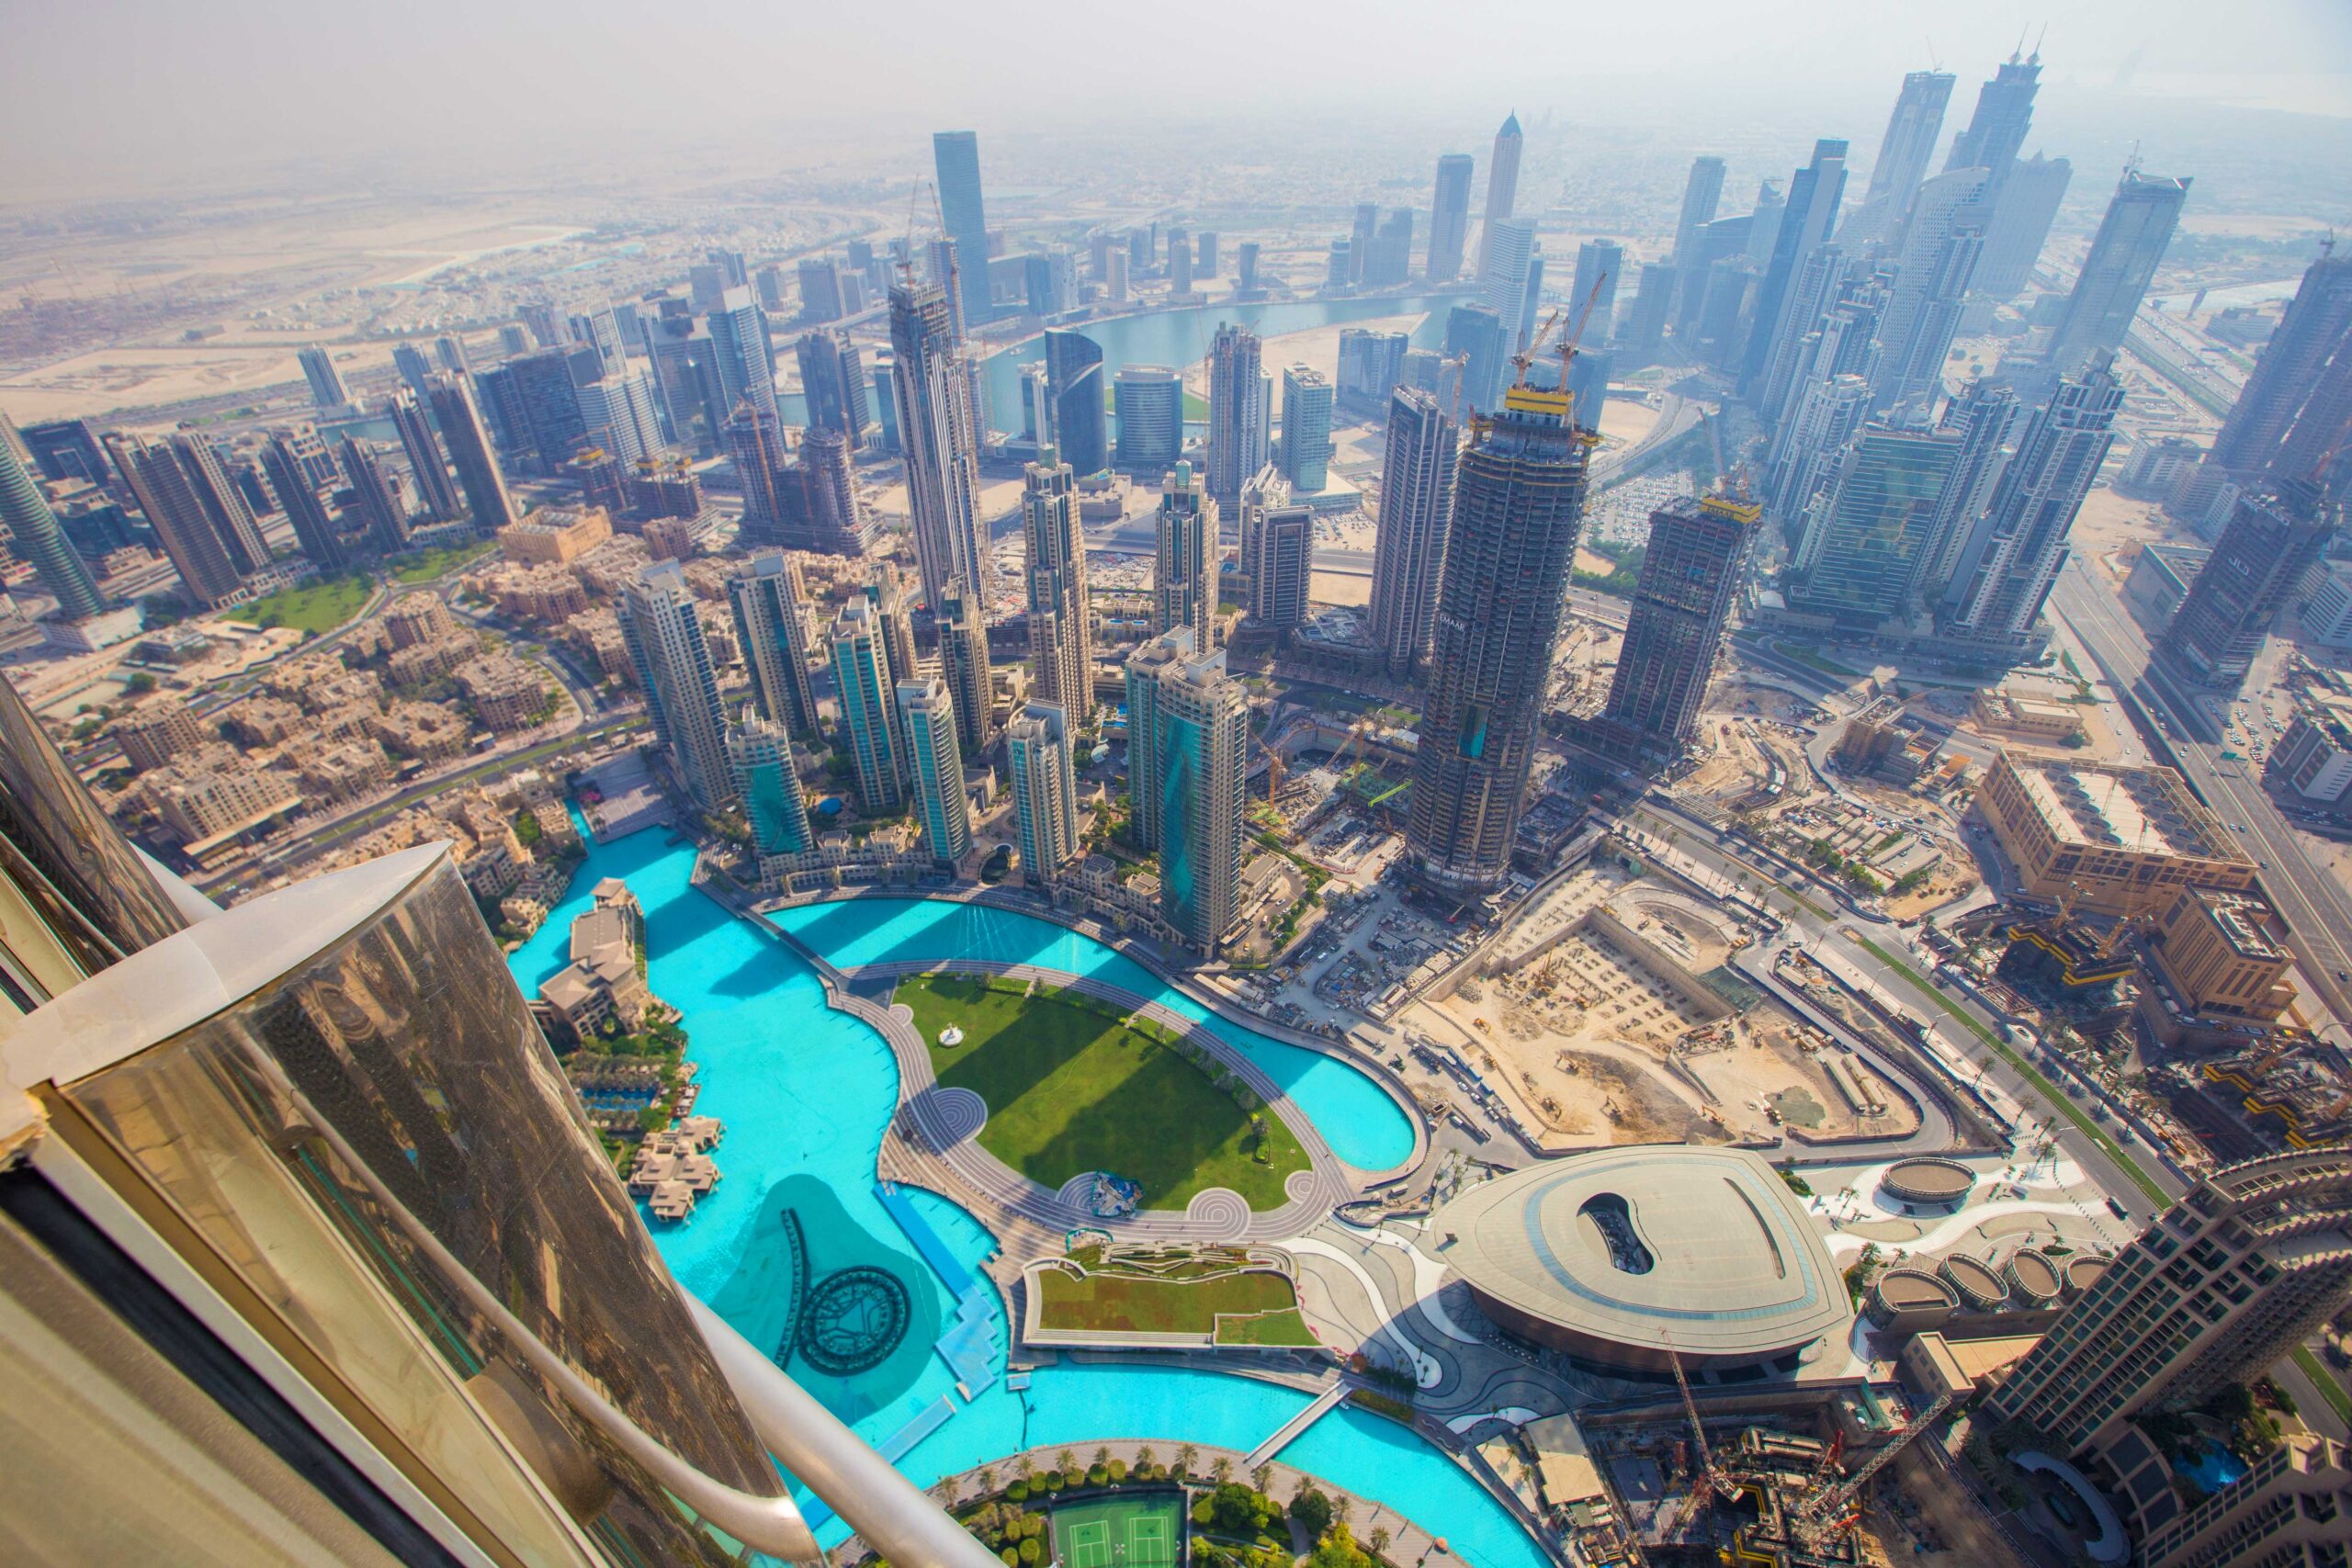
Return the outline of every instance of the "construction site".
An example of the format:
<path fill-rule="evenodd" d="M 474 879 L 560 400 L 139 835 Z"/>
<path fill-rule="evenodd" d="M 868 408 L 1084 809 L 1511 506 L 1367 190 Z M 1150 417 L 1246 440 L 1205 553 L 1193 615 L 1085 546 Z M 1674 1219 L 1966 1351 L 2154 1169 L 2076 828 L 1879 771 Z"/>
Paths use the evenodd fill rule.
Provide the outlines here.
<path fill-rule="evenodd" d="M 1459 1043 L 1548 1148 L 1658 1142 L 1719 1143 L 1896 1135 L 1917 1130 L 1917 1111 L 1816 1027 L 1796 1016 L 1736 971 L 1730 961 L 1752 938 L 1728 913 L 1634 874 L 1615 862 L 1597 857 L 1532 899 L 1475 976 L 1461 980 L 1449 996 L 1419 1003 L 1409 1020 L 1435 1038 Z"/>
<path fill-rule="evenodd" d="M 1763 1568 L 1853 1568 L 1857 1565 L 2007 1562 L 2012 1555 L 1948 1477 L 1934 1473 L 1944 1462 L 1935 1437 L 1915 1452 L 1914 1443 L 1939 1422 L 1959 1393 L 1949 1389 L 1913 1405 L 1896 1391 L 1861 1385 L 1826 1408 L 1732 1416 L 1703 1414 L 1677 1367 L 1680 1410 L 1657 1407 L 1581 1418 L 1579 1425 L 1595 1465 L 1616 1494 L 1605 1537 L 1578 1541 L 1588 1560 L 1674 1568 L 1741 1564 Z"/>

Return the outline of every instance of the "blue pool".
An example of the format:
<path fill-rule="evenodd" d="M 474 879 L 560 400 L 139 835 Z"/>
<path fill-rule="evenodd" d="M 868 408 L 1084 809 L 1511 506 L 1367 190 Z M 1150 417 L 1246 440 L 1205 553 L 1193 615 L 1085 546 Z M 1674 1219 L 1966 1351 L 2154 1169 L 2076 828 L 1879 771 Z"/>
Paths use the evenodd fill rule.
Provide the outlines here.
<path fill-rule="evenodd" d="M 2247 1475 L 2249 1467 L 2221 1444 L 2209 1440 L 2201 1452 L 2193 1458 L 2184 1457 L 2174 1460 L 2174 1469 L 2194 1482 L 2209 1497 Z"/>
<path fill-rule="evenodd" d="M 897 1094 L 895 1066 L 886 1045 L 860 1022 L 827 1008 L 817 978 L 786 947 L 690 887 L 692 851 L 657 829 L 593 850 L 569 897 L 511 963 L 526 992 L 563 965 L 567 927 L 599 878 L 623 877 L 646 908 L 651 988 L 683 1013 L 705 1089 L 697 1110 L 722 1118 L 727 1135 L 715 1153 L 724 1179 L 686 1225 L 656 1232 L 657 1244 L 677 1278 L 763 1349 L 782 1342 L 796 1244 L 811 1276 L 880 1268 L 910 1287 L 904 1337 L 879 1364 L 835 1377 L 794 1359 L 792 1374 L 877 1446 L 919 1430 L 944 1402 L 954 1413 L 898 1456 L 897 1463 L 921 1485 L 1029 1446 L 1091 1443 L 1121 1436 L 1250 1449 L 1286 1420 L 1306 1397 L 1279 1387 L 1215 1373 L 1136 1366 L 1045 1367 L 1017 1393 L 1004 1387 L 1005 1325 L 992 1292 L 975 1337 L 988 1360 L 968 1404 L 956 1395 L 956 1373 L 933 1345 L 954 1330 L 959 1303 L 875 1191 L 875 1157 Z M 1282 1457 L 1446 1535 L 1457 1556 L 1476 1568 L 1539 1568 L 1545 1561 L 1513 1519 L 1450 1460 L 1400 1427 L 1344 1409 L 1317 1423 Z M 842 964 L 891 957 L 1021 959 L 1102 977 L 1201 1017 L 1139 966 L 1086 938 L 1025 916 L 953 905 L 874 900 L 794 911 L 794 933 Z M 1377 1169 L 1408 1156 L 1412 1131 L 1385 1094 L 1341 1063 L 1220 1025 L 1295 1095 L 1343 1156 Z M 905 1196 L 947 1252 L 969 1268 L 995 1250 L 981 1224 L 944 1199 L 910 1189 Z M 835 1521 L 819 1534 L 830 1545 L 847 1532 Z"/>

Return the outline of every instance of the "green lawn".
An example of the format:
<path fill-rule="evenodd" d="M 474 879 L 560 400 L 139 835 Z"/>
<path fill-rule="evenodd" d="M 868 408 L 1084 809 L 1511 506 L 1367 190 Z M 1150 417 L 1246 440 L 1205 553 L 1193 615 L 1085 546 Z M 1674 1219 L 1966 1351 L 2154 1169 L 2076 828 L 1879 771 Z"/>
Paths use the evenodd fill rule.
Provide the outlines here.
<path fill-rule="evenodd" d="M 2031 1084 L 2046 1103 L 2063 1114 L 2118 1165 L 2160 1212 L 2175 1201 L 2112 1137 L 2076 1106 L 2070 1097 L 1975 1018 L 1944 996 L 1930 981 L 1889 952 L 1865 938 L 1860 945 L 1987 1044 Z"/>
<path fill-rule="evenodd" d="M 372 581 L 364 573 L 317 579 L 225 611 L 222 617 L 267 627 L 288 626 L 314 637 L 331 631 L 355 617 L 368 602 L 372 591 Z"/>
<path fill-rule="evenodd" d="M 1271 1270 L 1250 1270 L 1204 1280 L 1148 1280 L 1115 1275 L 1088 1274 L 1082 1277 L 1051 1269 L 1039 1271 L 1041 1326 L 1051 1329 L 1209 1334 L 1216 1330 L 1218 1314 L 1257 1314 L 1295 1310 L 1295 1293 L 1289 1280 Z"/>
<path fill-rule="evenodd" d="M 1305 1152 L 1278 1117 L 1265 1111 L 1266 1161 L 1253 1157 L 1250 1113 L 1191 1062 L 1161 1042 L 1152 1026 L 1128 1027 L 1111 1005 L 1046 990 L 1024 998 L 1019 983 L 933 974 L 902 982 L 894 998 L 910 1006 L 941 1085 L 975 1090 L 989 1107 L 979 1143 L 1009 1166 L 1052 1190 L 1086 1171 L 1105 1170 L 1141 1184 L 1146 1208 L 1182 1210 L 1201 1190 L 1229 1187 L 1260 1211 L 1282 1206 L 1286 1176 L 1309 1167 Z M 964 1031 L 965 1041 L 955 1048 L 940 1047 L 937 1036 L 951 1023 Z"/>
<path fill-rule="evenodd" d="M 386 564 L 391 567 L 396 581 L 404 585 L 414 585 L 436 580 L 495 548 L 493 542 L 482 541 L 463 547 L 439 547 L 388 558 Z"/>

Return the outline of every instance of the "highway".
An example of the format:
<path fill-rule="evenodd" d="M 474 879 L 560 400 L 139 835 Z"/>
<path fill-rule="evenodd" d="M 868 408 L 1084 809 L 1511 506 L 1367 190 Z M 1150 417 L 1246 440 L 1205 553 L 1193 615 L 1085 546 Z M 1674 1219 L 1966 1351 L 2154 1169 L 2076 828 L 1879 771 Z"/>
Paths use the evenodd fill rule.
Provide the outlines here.
<path fill-rule="evenodd" d="M 2352 902 L 2325 869 L 2313 863 L 2246 762 L 2221 758 L 2219 743 L 2199 737 L 2216 733 L 2213 720 L 2197 696 L 2160 664 L 2152 664 L 2145 637 L 2119 599 L 2077 558 L 2069 562 L 2052 596 L 2051 606 L 2101 668 L 2153 754 L 2174 765 L 2259 862 L 2262 888 L 2288 925 L 2304 979 L 2339 1021 L 2352 1020 L 2352 998 L 2345 979 L 2352 971 Z"/>

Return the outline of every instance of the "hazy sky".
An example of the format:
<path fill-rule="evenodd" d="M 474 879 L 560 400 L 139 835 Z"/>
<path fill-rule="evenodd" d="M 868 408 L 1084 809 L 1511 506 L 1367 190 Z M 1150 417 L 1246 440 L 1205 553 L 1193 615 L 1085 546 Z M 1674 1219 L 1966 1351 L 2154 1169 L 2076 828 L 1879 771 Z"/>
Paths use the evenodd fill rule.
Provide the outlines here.
<path fill-rule="evenodd" d="M 2044 28 L 2045 98 L 2057 84 L 2352 118 L 2352 0 L 1195 0 L 1190 4 L 1073 4 L 1030 0 L 902 0 L 882 6 L 765 0 L 0 0 L 9 46 L 0 53 L 0 130 L 9 158 L 0 198 L 51 195 L 74 179 L 99 188 L 404 148 L 436 161 L 463 147 L 480 165 L 569 150 L 586 162 L 603 146 L 668 143 L 811 122 L 1056 129 L 1111 116 L 1181 126 L 1208 116 L 1382 113 L 1385 98 L 1424 112 L 1503 104 L 1670 119 L 1694 103 L 1886 104 L 1902 72 L 1938 62 L 1962 77 L 1951 113 L 1960 121 L 1991 64 Z M 1878 120 L 1823 127 L 1874 148 Z"/>

